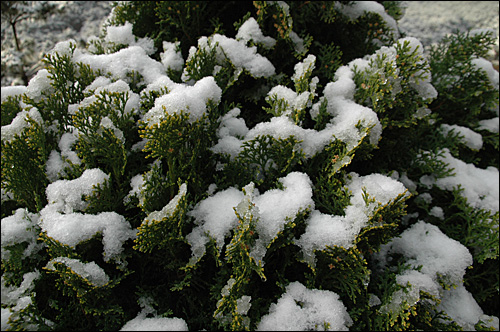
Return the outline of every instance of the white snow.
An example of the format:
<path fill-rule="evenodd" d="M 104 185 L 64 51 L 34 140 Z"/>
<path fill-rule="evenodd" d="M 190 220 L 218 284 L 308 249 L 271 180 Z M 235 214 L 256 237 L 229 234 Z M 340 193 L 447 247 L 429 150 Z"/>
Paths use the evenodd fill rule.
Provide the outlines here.
<path fill-rule="evenodd" d="M 308 289 L 299 282 L 292 282 L 287 286 L 286 291 L 276 303 L 271 304 L 269 310 L 269 314 L 263 316 L 257 327 L 257 331 L 297 331 L 318 330 L 341 331 L 347 331 L 352 324 L 352 320 L 349 315 L 346 308 L 336 293 L 326 290 Z"/>
<path fill-rule="evenodd" d="M 40 101 L 42 97 L 42 91 L 46 92 L 50 92 L 54 90 L 50 83 L 52 82 L 49 78 L 49 72 L 45 69 L 40 69 L 37 73 L 29 82 L 25 93 L 28 97 L 32 99 L 36 102 Z"/>
<path fill-rule="evenodd" d="M 96 215 L 88 214 L 84 214 L 76 212 L 67 214 L 63 214 L 57 211 L 57 206 L 52 205 L 48 205 L 41 210 L 40 227 L 46 232 L 48 236 L 70 247 L 74 247 L 79 243 L 90 239 L 98 233 L 102 233 L 104 249 L 103 255 L 106 262 L 112 259 L 119 259 L 119 256 L 123 250 L 122 245 L 126 240 L 135 238 L 136 234 L 136 230 L 132 229 L 128 221 L 122 216 L 114 212 L 102 212 Z"/>
<path fill-rule="evenodd" d="M 36 226 L 39 218 L 39 214 L 30 213 L 26 208 L 18 208 L 13 215 L 1 219 L 1 254 L 2 260 L 8 260 L 10 256 L 10 250 L 5 247 L 25 242 L 28 245 L 23 254 L 24 257 L 28 257 L 40 248 L 43 245 L 37 244 L 38 234 L 38 230 Z"/>
<path fill-rule="evenodd" d="M 186 196 L 187 190 L 187 185 L 184 183 L 180 186 L 178 194 L 171 199 L 168 204 L 163 207 L 161 211 L 154 211 L 149 214 L 148 215 L 143 222 L 144 225 L 150 224 L 156 221 L 160 221 L 164 219 L 164 218 L 168 218 L 172 216 L 175 211 L 176 210 L 180 200 Z"/>
<path fill-rule="evenodd" d="M 4 282 L 4 278 L 2 275 L 1 290 L 1 301 L 2 305 L 16 305 L 28 293 L 32 291 L 35 285 L 34 281 L 40 277 L 41 273 L 37 270 L 33 272 L 29 272 L 24 274 L 22 283 L 19 287 L 11 286 L 6 286 Z"/>
<path fill-rule="evenodd" d="M 282 115 L 290 115 L 293 109 L 299 110 L 305 107 L 304 103 L 299 100 L 296 92 L 291 89 L 281 85 L 277 85 L 271 89 L 268 93 L 266 100 L 273 98 L 282 99 L 286 102 L 287 106 L 287 111 Z M 307 103 L 307 97 L 306 100 Z M 308 92 L 303 92 L 306 93 Z"/>
<path fill-rule="evenodd" d="M 495 133 L 499 133 L 499 129 L 500 125 L 499 126 L 500 120 L 499 122 L 499 117 L 494 117 L 496 118 L 481 120 L 479 121 L 479 125 L 478 130 L 486 130 Z"/>
<path fill-rule="evenodd" d="M 413 269 L 405 271 L 396 277 L 397 283 L 401 285 L 410 284 L 409 292 L 397 291 L 392 297 L 391 301 L 380 309 L 384 312 L 392 311 L 397 312 L 405 300 L 411 306 L 419 300 L 419 290 L 426 291 L 441 301 L 436 310 L 442 310 L 466 330 L 474 330 L 474 325 L 481 319 L 488 325 L 498 325 L 498 318 L 484 315 L 482 310 L 472 296 L 465 288 L 463 284 L 463 277 L 468 267 L 472 265 L 473 259 L 467 248 L 458 242 L 446 236 L 438 227 L 420 220 L 403 232 L 400 236 L 393 239 L 388 243 L 381 246 L 380 252 L 375 254 L 375 258 L 379 265 L 379 269 L 385 269 L 390 254 L 402 254 Z M 441 282 L 453 287 L 441 287 Z M 417 271 L 420 265 L 421 271 Z"/>
<path fill-rule="evenodd" d="M 251 302 L 250 304 L 251 298 L 252 297 L 245 295 L 243 295 L 243 296 L 237 299 L 237 312 L 241 315 L 246 315 L 251 307 Z"/>
<path fill-rule="evenodd" d="M 429 212 L 429 214 L 433 216 L 442 220 L 444 220 L 444 212 L 442 208 L 437 206 L 433 206 Z"/>
<path fill-rule="evenodd" d="M 464 189 L 461 195 L 467 199 L 468 203 L 473 207 L 489 210 L 494 213 L 499 211 L 499 172 L 497 168 L 490 166 L 485 169 L 477 168 L 475 165 L 466 163 L 452 156 L 448 149 L 444 149 L 443 157 L 437 157 L 448 164 L 452 168 L 455 175 L 438 179 L 433 181 L 439 188 L 449 190 L 456 189 L 459 185 Z"/>
<path fill-rule="evenodd" d="M 234 108 L 221 118 L 221 123 L 217 131 L 217 136 L 220 138 L 229 137 L 233 137 L 237 139 L 241 139 L 247 134 L 249 130 L 245 123 L 245 122 L 242 118 L 238 118 L 241 112 L 240 108 Z"/>
<path fill-rule="evenodd" d="M 458 287 L 447 290 L 443 290 L 442 301 L 437 307 L 437 310 L 441 310 L 445 312 L 466 331 L 475 331 L 475 325 L 481 318 L 486 324 L 490 317 L 485 315 L 482 310 L 473 297 L 471 293 L 467 291 L 463 284 L 459 284 Z M 497 325 L 495 330 L 498 330 L 498 318 L 495 317 Z"/>
<path fill-rule="evenodd" d="M 125 218 L 115 212 L 102 212 L 96 215 L 73 212 L 84 210 L 89 204 L 82 200 L 82 195 L 88 195 L 92 194 L 96 185 L 103 182 L 110 177 L 99 169 L 87 169 L 79 178 L 72 180 L 59 180 L 48 185 L 46 190 L 48 203 L 40 212 L 39 226 L 50 237 L 62 243 L 72 247 L 83 241 L 88 240 L 98 233 L 102 233 L 104 249 L 104 260 L 118 259 L 123 249 L 122 244 L 127 240 L 135 237 L 137 230 L 133 229 Z"/>
<path fill-rule="evenodd" d="M 404 301 L 411 306 L 415 305 L 420 299 L 420 292 L 423 291 L 428 293 L 431 295 L 439 298 L 440 292 L 440 286 L 428 275 L 415 270 L 408 270 L 396 276 L 396 284 L 403 286 L 408 286 L 410 287 L 402 291 L 401 289 L 392 294 L 390 302 L 383 305 L 380 309 L 381 313 L 399 312 Z"/>
<path fill-rule="evenodd" d="M 81 62 L 88 65 L 94 70 L 100 70 L 104 72 L 110 72 L 115 79 L 127 80 L 127 73 L 134 71 L 140 74 L 144 79 L 144 84 L 148 84 L 153 82 L 162 76 L 166 76 L 165 68 L 161 62 L 156 61 L 149 57 L 143 47 L 137 46 L 130 46 L 114 53 L 97 55 L 85 53 L 79 49 L 76 50 L 73 56 L 73 62 Z"/>
<path fill-rule="evenodd" d="M 209 37 L 202 36 L 198 41 L 198 49 L 204 49 L 208 52 L 215 47 L 216 53 L 216 59 L 218 64 L 222 64 L 227 58 L 236 68 L 236 73 L 240 72 L 244 69 L 248 71 L 253 77 L 268 77 L 275 74 L 275 69 L 273 65 L 268 59 L 257 53 L 257 47 L 255 46 L 247 47 L 245 40 L 238 40 L 218 34 L 213 35 Z M 194 56 L 196 49 L 193 45 L 190 50 L 187 62 Z M 182 75 L 185 77 L 186 73 Z"/>
<path fill-rule="evenodd" d="M 309 92 L 305 92 L 297 96 L 295 91 L 280 85 L 274 87 L 267 95 L 274 95 L 283 100 L 290 106 L 289 112 L 274 117 L 268 122 L 261 122 L 246 133 L 243 140 L 231 135 L 219 135 L 220 139 L 216 145 L 211 148 L 214 153 L 227 153 L 234 159 L 241 150 L 243 142 L 251 140 L 259 136 L 270 135 L 277 139 L 293 136 L 300 141 L 299 145 L 306 157 L 310 158 L 323 149 L 332 140 L 339 139 L 347 144 L 347 149 L 351 150 L 357 146 L 366 135 L 356 128 L 360 122 L 364 128 L 372 128 L 369 134 L 370 143 L 377 144 L 381 136 L 382 127 L 375 112 L 369 108 L 358 104 L 353 101 L 355 86 L 353 79 L 354 73 L 348 66 L 343 66 L 336 71 L 334 81 L 327 84 L 324 90 L 324 96 L 328 101 L 327 111 L 334 116 L 323 130 L 305 129 L 293 122 L 288 115 L 292 108 L 302 108 L 306 106 Z M 238 134 L 242 135 L 245 131 L 240 121 Z M 318 109 L 313 105 L 311 112 L 313 118 L 318 115 L 313 112 Z M 301 73 L 304 64 L 297 68 L 297 76 Z M 224 126 L 229 127 L 227 121 Z M 310 63 L 313 58 L 308 58 Z"/>
<path fill-rule="evenodd" d="M 114 26 L 110 25 L 105 28 L 106 34 L 104 41 L 110 43 L 121 44 L 129 46 L 133 46 L 137 45 L 144 49 L 148 55 L 152 54 L 157 50 L 154 46 L 154 41 L 147 37 L 141 38 L 137 38 L 133 35 L 132 30 L 133 27 L 131 23 L 127 22 L 121 26 Z"/>
<path fill-rule="evenodd" d="M 214 239 L 219 250 L 237 222 L 235 210 L 246 198 L 255 203 L 258 239 L 250 255 L 258 261 L 263 259 L 267 246 L 299 212 L 310 211 L 305 232 L 297 242 L 312 265 L 314 250 L 336 245 L 348 248 L 378 208 L 407 192 L 401 181 L 409 188 L 417 187 L 406 175 L 399 177 L 400 181 L 378 174 L 362 176 L 352 173 L 346 185 L 353 195 L 343 217 L 328 215 L 315 210 L 312 198 L 312 183 L 306 173 L 293 172 L 280 179 L 283 189 L 272 189 L 261 194 L 256 190 L 246 194 L 233 187 L 217 192 L 200 202 L 187 214 L 194 218 L 196 226 L 187 237 L 195 261 L 203 256 L 209 237 Z M 27 241 L 26 257 L 36 249 L 37 225 L 53 239 L 71 247 L 102 233 L 105 261 L 119 259 L 124 241 L 135 238 L 136 232 L 124 217 L 114 212 L 104 212 L 94 215 L 79 213 L 89 205 L 81 196 L 93 194 L 96 186 L 110 177 L 99 169 L 86 170 L 79 178 L 72 180 L 59 180 L 68 164 L 63 158 L 74 164 L 81 164 L 80 159 L 71 148 L 78 138 L 78 132 L 63 134 L 59 142 L 60 152 L 52 150 L 45 170 L 51 183 L 46 190 L 48 204 L 37 215 L 20 208 L 1 221 L 2 243 L 2 259 L 9 256 L 6 246 Z M 128 91 L 131 96 L 126 107 L 127 113 L 139 108 L 139 96 L 131 92 L 126 82 L 128 73 L 135 71 L 141 75 L 148 90 L 166 87 L 170 92 L 157 98 L 154 106 L 144 117 L 149 124 L 159 123 L 165 115 L 185 110 L 193 122 L 206 114 L 208 99 L 219 104 L 222 92 L 211 75 L 189 85 L 174 83 L 166 74 L 167 69 L 182 70 L 184 63 L 176 42 L 164 42 L 161 63 L 148 57 L 154 50 L 152 40 L 146 38 L 135 40 L 130 22 L 122 26 L 106 28 L 105 42 L 129 45 L 116 53 L 96 55 L 76 49 L 72 61 L 89 64 L 92 69 L 111 73 L 112 79 L 99 77 L 85 90 L 94 94 L 78 105 L 69 105 L 69 113 L 95 101 L 95 95 L 101 91 Z M 368 67 L 368 58 L 355 60 L 337 70 L 334 80 L 325 86 L 322 99 L 328 101 L 327 111 L 334 117 L 324 130 L 303 129 L 287 117 L 292 109 L 311 107 L 311 117 L 316 118 L 319 102 L 310 106 L 308 101 L 315 88 L 301 94 L 280 85 L 274 86 L 267 94 L 286 101 L 291 109 L 283 115 L 249 129 L 240 115 L 241 110 L 236 107 L 223 117 L 217 132 L 219 141 L 212 151 L 237 156 L 243 143 L 262 135 L 284 138 L 294 136 L 301 141 L 300 147 L 308 159 L 323 149 L 332 139 L 341 139 L 352 150 L 364 136 L 355 128 L 360 120 L 365 128 L 372 127 L 369 138 L 371 144 L 376 144 L 382 135 L 382 128 L 376 114 L 369 108 L 354 103 L 353 66 Z M 379 256 L 382 267 L 389 253 L 402 253 L 414 269 L 422 265 L 422 271 L 410 270 L 396 277 L 399 284 L 411 283 L 410 292 L 397 294 L 387 309 L 400 304 L 404 300 L 414 303 L 419 300 L 419 290 L 443 297 L 440 307 L 466 329 L 472 329 L 478 320 L 484 318 L 483 312 L 461 283 L 466 269 L 472 262 L 472 256 L 464 246 L 446 236 L 435 226 L 419 221 L 381 249 Z M 299 329 L 313 329 L 327 326 L 332 330 L 347 330 L 352 321 L 337 294 L 328 291 L 307 289 L 300 283 L 294 282 L 261 320 L 258 330 Z M 277 43 L 273 38 L 264 36 L 255 19 L 250 18 L 241 26 L 235 39 L 217 34 L 199 39 L 198 48 L 217 47 L 217 61 L 229 60 L 239 71 L 246 70 L 255 77 L 269 77 L 275 74 L 275 67 L 252 46 L 248 47 L 250 40 L 271 49 Z M 473 207 L 487 209 L 496 213 L 499 209 L 498 168 L 480 169 L 455 158 L 446 150 L 443 160 L 454 168 L 455 176 L 435 180 L 431 175 L 422 179 L 423 183 L 450 190 L 462 185 L 464 196 Z M 144 311 L 123 326 L 121 330 L 188 330 L 186 322 L 179 318 L 147 317 Z M 42 69 L 24 86 L 2 87 L 2 102 L 9 96 L 22 94 L 39 101 L 43 92 L 52 91 L 48 70 Z M 56 261 L 64 264 L 96 286 L 104 286 L 110 279 L 95 262 L 85 263 L 76 259 L 57 257 L 48 263 L 47 268 L 52 269 Z M 26 295 L 39 275 L 38 271 L 25 274 L 20 288 L 5 288 L 2 280 L 2 303 L 23 308 L 32 300 Z M 352 6 L 336 5 L 342 12 L 353 20 L 368 12 L 378 13 L 393 30 L 394 36 L 398 35 L 394 20 L 386 14 L 381 3 L 369 2 L 355 2 Z M 27 126 L 26 115 L 42 124 L 41 115 L 35 107 L 21 111 L 10 124 L 2 127 L 2 141 L 9 141 Z M 178 195 L 161 210 L 150 213 L 145 219 L 145 223 L 162 219 L 171 213 L 188 189 L 183 183 Z M 455 129 L 463 135 L 467 145 L 476 150 L 482 147 L 481 136 L 468 128 L 443 124 L 442 130 Z M 498 89 L 498 73 L 486 59 L 473 59 L 473 65 L 484 70 L 493 86 Z M 411 83 L 423 99 L 436 97 L 428 76 L 424 81 Z M 299 80 L 314 63 L 315 56 L 311 54 L 295 66 L 294 81 Z M 51 52 L 70 55 L 70 43 L 78 44 L 75 39 L 57 43 Z M 130 196 L 139 195 L 145 178 L 139 174 L 132 178 Z M 457 285 L 456 289 L 443 291 L 437 283 L 438 272 Z M 498 117 L 481 121 L 479 128 L 498 133 Z M 250 296 L 243 296 L 238 301 L 240 314 L 246 314 L 250 307 Z M 423 55 L 423 46 L 416 38 L 408 37 L 397 42 L 407 41 Z M 113 129 L 118 137 L 123 136 L 107 116 L 101 120 L 101 126 Z M 289 35 L 299 51 L 303 41 L 293 30 Z M 438 218 L 444 218 L 443 208 L 435 206 L 428 213 Z M 12 311 L 2 307 L 2 331 Z M 364 188 L 376 202 L 366 205 L 362 195 Z M 380 49 L 378 54 L 394 55 L 394 46 Z M 285 2 L 277 2 L 285 12 L 289 9 Z"/>
<path fill-rule="evenodd" d="M 305 173 L 293 172 L 284 177 L 279 179 L 285 190 L 271 189 L 260 195 L 257 190 L 249 194 L 255 205 L 258 219 L 256 229 L 259 236 L 250 254 L 258 263 L 265 255 L 266 247 L 277 234 L 282 230 L 287 222 L 293 220 L 297 213 L 313 207 L 311 181 Z M 220 251 L 226 237 L 237 225 L 238 220 L 234 210 L 245 197 L 242 191 L 231 187 L 201 201 L 188 215 L 193 216 L 197 225 L 186 238 L 190 244 L 194 259 L 199 260 L 205 252 L 205 246 L 209 240 L 208 235 L 215 240 Z"/>
<path fill-rule="evenodd" d="M 63 172 L 64 166 L 64 162 L 59 152 L 55 150 L 52 150 L 46 163 L 46 173 L 47 177 L 51 182 L 56 181 L 60 177 L 65 175 L 64 170 Z"/>
<path fill-rule="evenodd" d="M 471 63 L 477 68 L 485 72 L 493 88 L 494 88 L 499 91 L 499 71 L 495 70 L 491 62 L 483 58 L 474 58 L 476 59 L 472 59 Z"/>
<path fill-rule="evenodd" d="M 139 95 L 131 91 L 129 86 L 123 79 L 119 79 L 112 83 L 109 78 L 98 76 L 89 86 L 88 85 L 84 91 L 89 93 L 92 92 L 92 94 L 85 98 L 78 104 L 69 106 L 73 109 L 73 114 L 80 108 L 88 107 L 98 101 L 97 95 L 98 96 L 106 92 L 125 93 L 128 97 L 123 112 L 125 114 L 133 113 L 139 108 L 140 100 Z"/>
<path fill-rule="evenodd" d="M 12 121 L 11 124 L 6 125 L 1 127 L 1 140 L 7 142 L 12 141 L 17 135 L 21 135 L 24 129 L 30 126 L 29 122 L 27 121 L 28 117 L 36 122 L 36 123 L 40 124 L 44 123 L 40 113 L 37 108 L 33 107 L 28 111 L 25 109 L 20 111 Z"/>
<path fill-rule="evenodd" d="M 322 250 L 329 246 L 340 246 L 348 249 L 354 245 L 354 241 L 359 232 L 368 222 L 378 208 L 387 204 L 407 191 L 403 184 L 389 177 L 379 174 L 373 174 L 361 177 L 355 173 L 350 174 L 351 179 L 347 181 L 346 185 L 351 194 L 350 204 L 345 209 L 345 216 L 339 216 L 324 214 L 317 210 L 311 212 L 305 232 L 295 243 L 303 250 L 305 260 L 314 267 L 315 261 L 314 250 Z M 375 202 L 371 203 L 367 206 L 363 198 L 363 189 L 369 194 L 370 198 L 374 198 Z"/>
<path fill-rule="evenodd" d="M 96 89 L 108 86 L 112 83 L 110 79 L 106 77 L 102 76 L 98 76 L 98 77 L 82 91 L 85 93 L 90 93 L 93 91 L 95 92 Z"/>
<path fill-rule="evenodd" d="M 251 249 L 250 256 L 254 258 L 256 262 L 262 261 L 269 243 L 283 230 L 286 223 L 293 220 L 298 213 L 314 208 L 314 202 L 312 199 L 312 183 L 307 174 L 299 172 L 293 172 L 278 180 L 283 186 L 285 190 L 275 189 L 271 189 L 260 195 L 255 195 L 253 201 L 257 209 L 260 218 L 256 225 L 256 229 L 259 236 L 253 248 Z"/>
<path fill-rule="evenodd" d="M 46 172 L 48 179 L 52 182 L 56 181 L 61 177 L 66 175 L 64 168 L 69 167 L 73 164 L 76 165 L 80 165 L 81 161 L 76 152 L 71 150 L 72 145 L 77 141 L 78 137 L 78 132 L 75 128 L 73 132 L 67 132 L 62 135 L 59 141 L 58 146 L 61 151 L 52 150 L 47 161 L 46 166 Z"/>
<path fill-rule="evenodd" d="M 26 92 L 27 87 L 22 85 L 17 85 L 19 86 L 11 86 L 1 87 L 1 100 L 2 104 L 9 96 L 17 96 L 21 95 Z"/>
<path fill-rule="evenodd" d="M 193 122 L 200 119 L 207 112 L 207 104 L 209 100 L 217 104 L 220 102 L 222 90 L 220 89 L 212 76 L 208 76 L 201 79 L 192 86 L 181 84 L 176 85 L 174 89 L 169 93 L 155 99 L 155 106 L 147 112 L 144 118 L 149 125 L 155 124 L 160 122 L 166 114 L 175 114 L 183 111 L 189 113 L 189 121 Z"/>
<path fill-rule="evenodd" d="M 442 310 L 447 313 L 452 319 L 464 328 L 464 331 L 475 331 L 474 325 L 478 322 L 479 318 L 483 315 L 483 312 L 472 296 L 462 284 L 457 287 L 449 290 L 444 290 L 443 298 L 441 303 L 437 308 L 438 310 Z"/>
<path fill-rule="evenodd" d="M 306 73 L 311 72 L 314 70 L 315 66 L 316 56 L 312 55 L 314 54 L 310 54 L 301 62 L 297 63 L 294 67 L 294 73 L 292 77 L 292 81 L 297 82 L 304 77 Z"/>
<path fill-rule="evenodd" d="M 130 181 L 130 185 L 132 188 L 129 192 L 127 196 L 124 197 L 124 203 L 126 204 L 130 201 L 131 197 L 135 196 L 140 197 L 141 191 L 144 188 L 142 187 L 145 182 L 145 181 L 142 174 L 138 174 L 134 176 L 133 176 Z M 143 197 L 139 202 L 142 207 L 144 202 L 144 198 Z"/>
<path fill-rule="evenodd" d="M 46 268 L 50 270 L 56 270 L 54 264 L 59 263 L 63 264 L 69 268 L 74 272 L 93 285 L 99 287 L 101 287 L 108 283 L 110 279 L 109 278 L 101 267 L 100 267 L 94 262 L 84 263 L 78 259 L 76 259 L 65 257 L 57 257 L 52 259 L 47 263 Z"/>
<path fill-rule="evenodd" d="M 399 32 L 396 20 L 386 13 L 385 9 L 382 4 L 378 3 L 375 1 L 356 1 L 348 5 L 346 5 L 339 3 L 335 4 L 336 9 L 340 11 L 344 15 L 348 16 L 351 20 L 355 21 L 360 17 L 369 13 L 375 13 L 379 15 L 387 25 L 390 28 L 391 32 L 395 38 L 399 38 Z"/>
<path fill-rule="evenodd" d="M 152 91 L 159 91 L 165 88 L 167 92 L 169 92 L 176 88 L 179 84 L 172 81 L 168 76 L 164 75 L 160 75 L 153 81 L 147 84 L 146 88 L 144 89 L 140 92 L 140 96 L 142 97 L 148 93 Z"/>
<path fill-rule="evenodd" d="M 163 41 L 163 46 L 164 52 L 160 53 L 161 61 L 165 68 L 170 69 L 176 71 L 182 71 L 184 67 L 184 60 L 181 53 L 179 48 L 180 46 L 180 42 L 171 42 Z"/>
<path fill-rule="evenodd" d="M 482 148 L 483 144 L 482 136 L 478 133 L 475 132 L 469 128 L 463 126 L 455 125 L 442 124 L 440 128 L 442 132 L 446 135 L 453 130 L 454 132 L 459 134 L 462 141 L 466 146 L 473 150 L 479 151 Z"/>
<path fill-rule="evenodd" d="M 98 184 L 102 184 L 109 179 L 109 175 L 97 168 L 85 170 L 79 178 L 72 180 L 59 180 L 48 185 L 46 189 L 48 204 L 56 204 L 62 207 L 63 212 L 70 213 L 74 210 L 81 211 L 87 207 L 88 203 L 82 200 L 82 195 L 90 195 Z"/>
<path fill-rule="evenodd" d="M 6 285 L 4 276 L 1 277 L 1 301 L 2 305 L 1 314 L 1 330 L 6 331 L 12 327 L 7 320 L 12 316 L 18 317 L 20 311 L 24 309 L 32 303 L 32 296 L 34 295 L 35 281 L 42 275 L 37 269 L 36 271 L 24 273 L 22 277 L 23 279 L 19 287 Z M 29 330 L 37 330 L 37 326 L 34 324 L 28 323 L 24 326 Z M 47 325 L 51 326 L 53 323 L 46 319 L 44 319 Z M 3 306 L 8 306 L 7 308 L 3 308 Z"/>
<path fill-rule="evenodd" d="M 126 24 L 122 26 L 106 26 L 106 35 L 104 39 L 107 43 L 108 42 L 119 44 L 129 45 L 135 42 L 135 38 L 132 32 L 133 25 L 127 21 Z"/>
<path fill-rule="evenodd" d="M 269 104 L 273 100 L 279 100 L 286 105 L 286 110 L 283 112 L 279 112 L 275 108 L 274 113 L 278 116 L 286 116 L 291 117 L 292 111 L 300 112 L 311 106 L 311 101 L 316 95 L 315 91 L 319 80 L 317 77 L 312 77 L 308 86 L 309 90 L 302 91 L 302 86 L 300 93 L 282 85 L 275 85 L 267 94 L 266 100 Z M 306 81 L 303 81 L 310 76 L 315 67 L 316 56 L 309 54 L 302 62 L 298 62 L 294 67 L 294 73 L 291 78 L 295 85 L 295 88 L 298 89 L 298 84 L 303 85 Z"/>
<path fill-rule="evenodd" d="M 265 48 L 270 49 L 276 44 L 276 40 L 272 37 L 264 36 L 255 18 L 251 17 L 241 25 L 236 35 L 236 40 L 242 40 L 246 43 L 253 41 L 254 43 L 258 43 L 262 44 Z"/>
<path fill-rule="evenodd" d="M 432 75 L 429 69 L 429 65 L 426 65 L 424 69 L 422 69 L 413 75 L 416 76 L 423 75 L 426 70 L 425 76 L 424 76 L 417 80 L 412 77 L 410 81 L 410 85 L 418 92 L 422 99 L 426 100 L 429 99 L 433 99 L 437 97 L 438 93 L 431 83 L 432 79 Z M 420 59 L 417 64 L 426 64 L 426 56 L 424 53 L 424 48 L 421 42 L 417 39 L 413 37 L 406 37 L 398 40 L 396 44 L 404 45 L 405 42 L 409 44 L 410 47 L 409 54 L 416 52 Z"/>
<path fill-rule="evenodd" d="M 440 274 L 444 277 L 447 283 L 456 284 L 461 284 L 466 270 L 473 262 L 472 256 L 467 248 L 457 241 L 452 239 L 447 236 L 436 226 L 424 222 L 420 220 L 402 233 L 399 237 L 393 238 L 389 243 L 382 245 L 379 253 L 375 254 L 381 261 L 383 267 L 388 254 L 401 254 L 407 259 L 407 263 L 415 269 L 422 265 L 420 272 L 428 276 L 437 283 Z"/>
<path fill-rule="evenodd" d="M 217 193 L 203 200 L 192 210 L 187 214 L 195 218 L 196 227 L 185 238 L 191 246 L 193 256 L 197 261 L 205 254 L 205 246 L 209 240 L 207 236 L 212 237 L 216 241 L 218 249 L 221 250 L 224 243 L 224 237 L 237 225 L 237 218 L 233 210 L 244 197 L 243 193 L 234 187 L 231 187 L 223 191 Z"/>
<path fill-rule="evenodd" d="M 148 317 L 144 314 L 139 314 L 137 317 L 127 322 L 119 331 L 188 331 L 188 327 L 186 323 L 183 319 L 179 318 L 150 317 Z"/>

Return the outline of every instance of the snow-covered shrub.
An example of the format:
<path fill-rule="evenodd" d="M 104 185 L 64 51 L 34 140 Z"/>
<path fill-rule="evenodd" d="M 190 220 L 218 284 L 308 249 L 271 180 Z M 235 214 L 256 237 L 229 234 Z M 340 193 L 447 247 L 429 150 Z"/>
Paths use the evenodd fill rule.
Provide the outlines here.
<path fill-rule="evenodd" d="M 132 1 L 117 4 L 99 36 L 91 39 L 84 49 L 73 40 L 61 41 L 44 58 L 45 67 L 25 86 L 2 87 L 2 329 L 133 330 L 268 330 L 283 329 L 316 330 L 442 330 L 498 328 L 498 189 L 498 73 L 481 58 L 492 39 L 491 32 L 475 32 L 449 37 L 427 55 L 418 39 L 400 36 L 396 19 L 401 17 L 397 2 L 173 2 Z"/>

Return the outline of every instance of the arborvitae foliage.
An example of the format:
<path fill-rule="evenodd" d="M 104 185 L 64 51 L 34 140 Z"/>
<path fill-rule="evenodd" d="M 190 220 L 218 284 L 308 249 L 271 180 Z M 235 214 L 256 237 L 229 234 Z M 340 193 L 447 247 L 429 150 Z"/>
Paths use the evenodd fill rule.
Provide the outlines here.
<path fill-rule="evenodd" d="M 494 38 L 492 34 L 487 32 L 482 32 L 477 34 L 465 33 L 457 33 L 443 38 L 441 43 L 431 48 L 429 63 L 433 78 L 433 84 L 439 92 L 438 98 L 434 100 L 431 109 L 438 112 L 444 122 L 476 127 L 478 121 L 488 118 L 492 115 L 492 109 L 496 106 L 495 101 L 499 94 L 491 89 L 491 82 L 485 77 L 486 73 L 473 65 L 473 61 L 481 57 L 485 57 L 488 51 L 494 43 Z M 456 76 L 452 73 L 461 73 Z"/>
<path fill-rule="evenodd" d="M 74 41 L 63 41 L 44 57 L 45 66 L 26 87 L 2 88 L 2 318 L 9 316 L 6 328 L 14 330 L 119 330 L 125 326 L 161 323 L 174 329 L 239 330 L 274 329 L 294 323 L 303 329 L 404 330 L 489 329 L 492 325 L 490 316 L 480 316 L 477 321 L 463 321 L 450 306 L 450 297 L 468 291 L 486 315 L 498 313 L 498 208 L 481 189 L 471 190 L 468 182 L 455 184 L 465 171 L 498 178 L 498 131 L 491 130 L 491 119 L 498 115 L 498 79 L 481 60 L 494 40 L 490 32 L 459 34 L 446 37 L 426 55 L 416 38 L 402 38 L 395 23 L 403 15 L 399 2 L 332 2 L 133 1 L 117 3 L 100 36 L 89 41 L 87 49 L 78 49 Z M 443 262 L 450 251 L 462 253 L 460 257 Z M 420 241 L 412 248 L 416 239 L 400 243 L 411 233 Z M 332 304 L 346 310 L 331 310 Z"/>
<path fill-rule="evenodd" d="M 10 141 L 2 140 L 1 145 L 2 151 L 1 155 L 2 173 L 2 188 L 12 193 L 16 201 L 30 210 L 34 212 L 39 211 L 46 203 L 45 188 L 48 183 L 45 173 L 45 165 L 47 158 L 47 140 L 42 125 L 28 116 L 27 122 L 29 126 L 23 131 L 21 135 Z"/>

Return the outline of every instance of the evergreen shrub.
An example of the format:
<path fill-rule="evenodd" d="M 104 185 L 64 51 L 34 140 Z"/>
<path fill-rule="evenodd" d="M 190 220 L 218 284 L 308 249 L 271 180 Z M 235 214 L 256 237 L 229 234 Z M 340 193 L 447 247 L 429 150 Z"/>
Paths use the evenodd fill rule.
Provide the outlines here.
<path fill-rule="evenodd" d="M 72 40 L 59 42 L 43 59 L 45 66 L 24 86 L 2 87 L 1 173 L 2 329 L 15 330 L 440 330 L 498 330 L 499 289 L 498 74 L 484 57 L 495 40 L 492 31 L 472 31 L 448 36 L 426 53 L 418 39 L 403 36 L 396 26 L 404 11 L 399 2 L 253 1 L 131 1 L 116 4 L 101 32 L 82 49 Z"/>

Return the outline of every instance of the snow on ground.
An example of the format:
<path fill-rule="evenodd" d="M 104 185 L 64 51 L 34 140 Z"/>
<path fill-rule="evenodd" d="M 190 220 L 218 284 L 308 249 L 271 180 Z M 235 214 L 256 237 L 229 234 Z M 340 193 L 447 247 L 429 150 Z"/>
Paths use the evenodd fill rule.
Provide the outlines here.
<path fill-rule="evenodd" d="M 447 34 L 457 30 L 463 32 L 469 29 L 490 28 L 496 31 L 498 41 L 499 21 L 499 1 L 402 1 L 407 6 L 405 14 L 399 22 L 399 27 L 410 36 L 416 37 L 426 46 L 438 41 Z"/>
<path fill-rule="evenodd" d="M 83 45 L 86 43 L 89 37 L 99 35 L 101 25 L 111 11 L 111 7 L 112 1 L 49 1 L 58 5 L 59 13 L 52 14 L 44 20 L 35 20 L 29 19 L 18 22 L 16 25 L 18 36 L 21 41 L 24 52 L 29 54 L 27 61 L 29 65 L 28 76 L 30 78 L 35 75 L 38 69 L 42 68 L 40 61 L 44 54 L 53 48 L 57 42 L 63 41 L 71 38 Z M 1 86 L 24 84 L 18 78 L 17 82 L 14 77 L 4 77 L 4 64 L 11 64 L 16 62 L 15 46 L 12 29 L 5 21 L 2 15 L 1 31 L 2 53 L 2 73 Z"/>
<path fill-rule="evenodd" d="M 399 27 L 407 36 L 416 37 L 428 49 L 430 45 L 439 42 L 442 38 L 451 33 L 460 32 L 477 29 L 493 29 L 496 35 L 496 44 L 489 54 L 488 60 L 492 61 L 494 66 L 498 71 L 499 33 L 499 1 L 404 1 L 402 2 L 406 7 L 405 15 L 398 22 Z"/>

